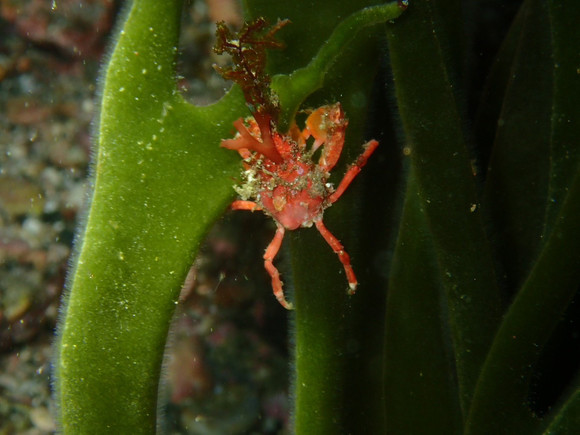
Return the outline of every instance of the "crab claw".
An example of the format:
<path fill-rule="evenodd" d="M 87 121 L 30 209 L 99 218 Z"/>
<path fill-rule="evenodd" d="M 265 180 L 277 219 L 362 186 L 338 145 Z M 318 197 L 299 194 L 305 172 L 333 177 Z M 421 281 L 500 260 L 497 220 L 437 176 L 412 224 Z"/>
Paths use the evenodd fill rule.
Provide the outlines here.
<path fill-rule="evenodd" d="M 314 151 L 324 144 L 323 150 L 318 163 L 321 168 L 328 173 L 336 164 L 341 154 L 344 143 L 345 131 L 349 121 L 346 119 L 340 103 L 336 103 L 332 105 L 322 106 L 310 114 L 306 121 L 306 127 L 304 131 L 305 139 L 311 136 L 315 139 L 311 149 Z"/>

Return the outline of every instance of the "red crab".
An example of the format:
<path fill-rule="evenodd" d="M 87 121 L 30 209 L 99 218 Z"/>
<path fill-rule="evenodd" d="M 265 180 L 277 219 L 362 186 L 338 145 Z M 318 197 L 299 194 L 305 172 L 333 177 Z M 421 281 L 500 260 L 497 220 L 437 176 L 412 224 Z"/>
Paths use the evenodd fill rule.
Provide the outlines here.
<path fill-rule="evenodd" d="M 284 308 L 292 309 L 292 304 L 285 300 L 279 272 L 274 265 L 273 261 L 281 245 L 285 231 L 314 225 L 339 258 L 344 268 L 349 285 L 349 295 L 354 293 L 358 283 L 347 253 L 341 243 L 323 224 L 323 211 L 338 200 L 379 145 L 374 139 L 364 145 L 364 151 L 350 167 L 336 189 L 326 181 L 342 152 L 346 128 L 348 124 L 340 103 L 319 107 L 307 117 L 305 129 L 301 131 L 294 123 L 287 135 L 282 135 L 273 128 L 269 115 L 257 112 L 251 117 L 235 120 L 234 125 L 238 132 L 235 138 L 222 141 L 221 146 L 233 150 L 237 150 L 244 160 L 243 185 L 234 187 L 242 199 L 234 201 L 231 207 L 236 210 L 262 210 L 275 220 L 277 227 L 276 234 L 264 253 L 264 265 L 271 277 L 274 295 Z M 321 153 L 317 163 L 313 162 L 312 157 L 316 150 L 322 146 Z M 313 144 L 309 147 L 306 141 L 312 137 Z"/>

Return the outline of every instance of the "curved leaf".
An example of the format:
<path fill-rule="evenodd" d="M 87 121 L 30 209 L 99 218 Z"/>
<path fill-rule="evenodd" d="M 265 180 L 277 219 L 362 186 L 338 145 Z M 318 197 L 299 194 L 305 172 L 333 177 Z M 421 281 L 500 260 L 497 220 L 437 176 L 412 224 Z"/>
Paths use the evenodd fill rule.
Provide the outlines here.
<path fill-rule="evenodd" d="M 549 26 L 552 44 L 553 99 L 548 107 L 552 110 L 549 135 L 542 131 L 542 137 L 549 137 L 551 141 L 549 160 L 551 165 L 550 190 L 547 206 L 544 240 L 537 259 L 505 316 L 495 338 L 478 383 L 467 425 L 467 433 L 493 433 L 499 430 L 523 432 L 540 429 L 540 421 L 534 418 L 526 404 L 532 371 L 543 347 L 550 337 L 577 290 L 580 282 L 580 256 L 577 252 L 577 247 L 580 243 L 580 230 L 577 223 L 580 218 L 580 170 L 578 158 L 579 149 L 577 139 L 580 133 L 579 107 L 569 101 L 580 101 L 580 75 L 572 73 L 577 66 L 578 52 L 567 48 L 580 45 L 580 35 L 575 24 L 580 18 L 580 5 L 571 1 L 564 8 L 560 2 L 548 3 L 548 14 L 542 10 L 544 3 L 531 1 L 526 6 L 537 8 L 529 13 L 544 21 L 542 25 Z M 536 51 L 538 47 L 531 43 L 527 50 Z M 538 31 L 536 22 L 530 29 L 530 33 Z"/>
<path fill-rule="evenodd" d="M 522 6 L 515 28 L 508 36 L 508 41 L 516 38 L 517 42 L 510 69 L 496 68 L 496 74 L 503 74 L 506 84 L 501 110 L 493 125 L 488 125 L 489 130 L 495 131 L 494 147 L 488 170 L 482 204 L 484 212 L 491 220 L 496 246 L 496 253 L 502 265 L 507 287 L 513 294 L 527 276 L 541 245 L 544 227 L 550 165 L 550 122 L 553 96 L 552 81 L 552 51 L 547 6 L 543 1 L 527 1 Z M 493 77 L 493 86 L 502 79 Z M 499 56 L 505 60 L 506 52 Z"/>
<path fill-rule="evenodd" d="M 463 420 L 460 408 L 453 354 L 450 344 L 449 326 L 446 322 L 447 315 L 445 297 L 432 239 L 414 176 L 411 170 L 405 197 L 405 203 L 390 275 L 387 308 L 385 352 L 385 385 L 387 434 L 462 434 Z"/>
<path fill-rule="evenodd" d="M 462 129 L 462 121 L 455 98 L 450 69 L 441 40 L 441 25 L 434 11 L 437 1 L 416 0 L 410 5 L 408 13 L 399 19 L 396 26 L 389 28 L 388 37 L 397 101 L 420 196 L 431 232 L 444 287 L 447 295 L 449 321 L 452 333 L 463 413 L 467 411 L 480 369 L 490 345 L 500 317 L 500 301 L 491 254 L 483 228 L 472 170 Z"/>
<path fill-rule="evenodd" d="M 577 28 L 577 24 L 580 17 L 580 3 L 573 1 L 556 1 L 552 0 L 548 2 L 553 45 L 554 77 L 554 100 L 552 116 L 551 157 L 551 169 L 545 235 L 549 233 L 567 193 L 567 188 L 572 182 L 577 170 L 577 164 L 580 158 L 580 147 L 578 143 L 580 128 L 580 106 L 577 101 L 580 96 L 580 54 L 577 49 L 580 43 L 580 33 Z"/>
<path fill-rule="evenodd" d="M 576 390 L 571 396 L 570 398 L 558 411 L 548 427 L 543 433 L 546 435 L 564 435 L 573 434 L 580 426 L 580 390 Z"/>
<path fill-rule="evenodd" d="M 405 8 L 396 2 L 392 2 L 387 4 L 369 7 L 357 11 L 341 22 L 337 26 L 318 52 L 306 66 L 298 69 L 288 75 L 276 75 L 272 81 L 272 87 L 279 97 L 282 110 L 280 118 L 280 129 L 285 130 L 291 124 L 301 103 L 312 93 L 322 87 L 326 74 L 344 48 L 356 35 L 363 28 L 369 26 L 394 20 L 404 12 Z"/>
<path fill-rule="evenodd" d="M 237 172 L 239 159 L 218 147 L 221 138 L 229 134 L 232 121 L 241 114 L 244 106 L 240 93 L 234 91 L 213 107 L 195 108 L 186 103 L 177 91 L 174 75 L 182 1 L 136 0 L 132 5 L 108 65 L 103 89 L 97 154 L 93 169 L 95 182 L 91 205 L 74 269 L 68 284 L 69 291 L 59 328 L 56 386 L 61 428 L 66 433 L 156 433 L 157 392 L 165 341 L 180 289 L 202 237 L 216 217 L 224 210 L 232 196 L 230 176 Z"/>
<path fill-rule="evenodd" d="M 580 243 L 580 229 L 577 224 L 580 213 L 580 173 L 578 173 L 562 206 L 551 236 L 546 242 L 541 254 L 532 271 L 504 318 L 491 348 L 480 377 L 467 423 L 467 434 L 482 434 L 493 433 L 499 430 L 526 431 L 536 424 L 525 404 L 532 367 L 539 355 L 541 348 L 545 344 L 577 289 L 580 281 L 580 254 L 570 255 Z"/>
<path fill-rule="evenodd" d="M 507 34 L 499 49 L 485 83 L 477 110 L 474 126 L 474 133 L 478 151 L 478 171 L 488 168 L 490 157 L 494 143 L 505 95 L 509 86 L 513 79 L 512 70 L 516 51 L 522 42 L 522 29 L 526 16 L 527 7 L 520 7 L 519 11 L 512 22 Z"/>

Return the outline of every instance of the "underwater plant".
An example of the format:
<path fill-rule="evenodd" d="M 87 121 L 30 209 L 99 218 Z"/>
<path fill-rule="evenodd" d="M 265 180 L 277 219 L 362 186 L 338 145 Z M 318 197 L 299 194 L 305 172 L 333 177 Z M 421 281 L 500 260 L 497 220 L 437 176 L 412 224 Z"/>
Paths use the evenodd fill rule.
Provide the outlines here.
<path fill-rule="evenodd" d="M 166 339 L 181 286 L 205 233 L 236 197 L 231 181 L 240 175 L 240 157 L 224 147 L 239 149 L 249 173 L 238 191 L 244 201 L 252 200 L 281 221 L 288 217 L 281 199 L 264 200 L 271 188 L 263 185 L 252 191 L 253 179 L 308 196 L 295 223 L 321 223 L 321 210 L 310 212 L 312 203 L 342 198 L 323 217 L 350 253 L 348 261 L 334 241 L 332 253 L 318 233 L 308 228 L 289 232 L 290 266 L 284 275 L 293 303 L 293 430 L 297 433 L 482 433 L 570 433 L 580 422 L 578 352 L 570 352 L 578 326 L 574 300 L 580 281 L 580 225 L 580 180 L 578 176 L 580 76 L 578 59 L 580 7 L 575 2 L 524 0 L 485 82 L 473 98 L 474 111 L 466 107 L 467 89 L 476 82 L 470 69 L 463 13 L 470 8 L 459 1 L 421 0 L 383 4 L 319 1 L 316 14 L 308 2 L 245 1 L 246 23 L 275 23 L 276 39 L 267 26 L 260 27 L 264 50 L 257 50 L 259 75 L 235 75 L 245 55 L 225 74 L 238 83 L 217 103 L 201 108 L 187 103 L 176 89 L 175 68 L 182 1 L 133 0 L 105 71 L 91 206 L 78 246 L 58 333 L 55 388 L 61 429 L 65 433 L 156 433 L 157 427 L 158 387 Z M 359 155 L 371 106 L 379 128 L 371 132 L 381 145 L 371 141 L 363 157 L 373 157 L 346 192 L 336 174 L 355 174 L 365 162 L 346 168 Z M 296 190 L 295 178 L 277 167 L 286 152 L 308 173 Z M 299 127 L 293 122 L 304 110 L 321 119 L 339 113 L 329 124 L 311 119 Z M 354 296 L 345 291 L 345 280 L 354 285 L 348 266 L 357 271 L 359 288 Z M 304 163 L 302 144 L 314 152 L 317 168 Z M 269 254 L 265 259 L 279 296 L 281 288 Z M 376 86 L 375 77 L 389 67 L 387 86 Z M 550 373 L 562 358 L 573 359 L 566 370 Z M 310 195 L 315 177 L 327 191 Z M 344 134 L 344 148 L 326 143 Z M 258 209 L 253 204 L 234 202 L 234 208 Z M 339 186 L 333 194 L 327 182 Z M 345 131 L 343 110 L 350 124 Z"/>

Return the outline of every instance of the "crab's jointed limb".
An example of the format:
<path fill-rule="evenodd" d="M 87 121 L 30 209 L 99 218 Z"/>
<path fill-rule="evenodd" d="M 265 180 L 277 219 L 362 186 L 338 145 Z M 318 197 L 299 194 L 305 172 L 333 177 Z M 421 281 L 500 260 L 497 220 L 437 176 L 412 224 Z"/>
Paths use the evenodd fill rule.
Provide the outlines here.
<path fill-rule="evenodd" d="M 350 257 L 340 242 L 326 227 L 321 219 L 315 221 L 316 228 L 337 255 L 344 268 L 349 285 L 349 294 L 354 294 L 357 288 L 358 282 L 350 261 Z M 360 172 L 362 168 L 367 162 L 368 159 L 378 146 L 380 142 L 372 140 L 363 146 L 365 150 L 358 158 L 355 164 L 350 167 L 345 174 L 338 187 L 329 198 L 330 203 L 336 202 L 348 187 L 354 179 Z"/>
<path fill-rule="evenodd" d="M 316 227 L 320 233 L 333 250 L 338 256 L 344 268 L 349 285 L 349 294 L 353 294 L 355 293 L 358 282 L 351 264 L 350 261 L 350 257 L 344 249 L 344 247 L 336 237 L 327 229 L 322 220 L 316 220 L 315 223 Z"/>
<path fill-rule="evenodd" d="M 283 291 L 283 286 L 278 269 L 274 266 L 273 261 L 280 249 L 285 232 L 284 228 L 281 224 L 277 223 L 277 229 L 274 237 L 266 249 L 264 256 L 264 267 L 271 277 L 273 292 L 276 298 L 283 307 L 289 310 L 293 310 L 293 305 L 285 299 Z M 261 210 L 263 208 L 253 201 L 239 200 L 235 200 L 231 206 L 232 210 L 246 210 L 250 211 Z"/>
<path fill-rule="evenodd" d="M 355 164 L 352 165 L 347 171 L 335 191 L 330 195 L 329 199 L 330 203 L 336 202 L 342 195 L 354 179 L 361 171 L 362 167 L 366 165 L 368 159 L 378 146 L 379 142 L 375 140 L 371 140 L 362 146 L 365 150 L 358 158 Z"/>
<path fill-rule="evenodd" d="M 249 211 L 262 210 L 262 207 L 260 206 L 256 203 L 252 201 L 241 200 L 237 200 L 232 203 L 231 208 L 233 210 L 245 210 Z"/>
<path fill-rule="evenodd" d="M 277 223 L 277 229 L 274 237 L 268 246 L 263 257 L 264 259 L 264 265 L 270 276 L 271 276 L 273 292 L 275 297 L 283 307 L 289 310 L 293 310 L 293 305 L 286 300 L 283 292 L 282 283 L 278 269 L 274 266 L 273 261 L 279 250 L 285 233 L 285 230 L 283 226 Z"/>

